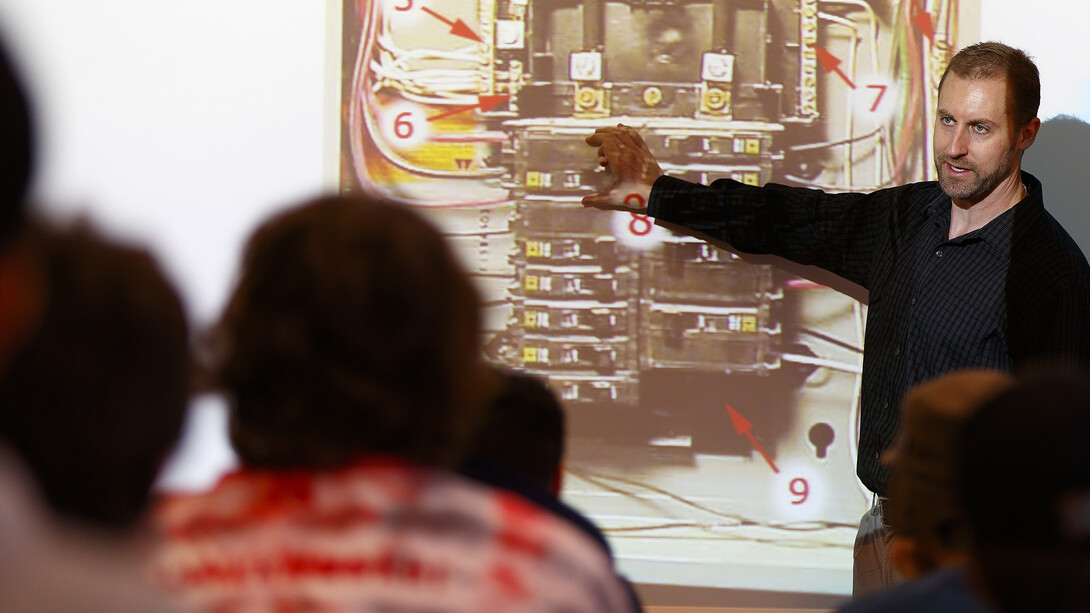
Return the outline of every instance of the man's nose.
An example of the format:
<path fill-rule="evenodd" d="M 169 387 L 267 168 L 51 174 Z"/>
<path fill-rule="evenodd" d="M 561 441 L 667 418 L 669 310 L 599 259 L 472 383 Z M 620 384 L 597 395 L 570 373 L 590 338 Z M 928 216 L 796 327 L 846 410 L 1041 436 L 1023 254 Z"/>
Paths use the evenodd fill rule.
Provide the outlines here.
<path fill-rule="evenodd" d="M 954 132 L 946 148 L 947 155 L 951 157 L 959 157 L 968 154 L 968 142 L 969 136 L 967 132 L 959 126 Z"/>

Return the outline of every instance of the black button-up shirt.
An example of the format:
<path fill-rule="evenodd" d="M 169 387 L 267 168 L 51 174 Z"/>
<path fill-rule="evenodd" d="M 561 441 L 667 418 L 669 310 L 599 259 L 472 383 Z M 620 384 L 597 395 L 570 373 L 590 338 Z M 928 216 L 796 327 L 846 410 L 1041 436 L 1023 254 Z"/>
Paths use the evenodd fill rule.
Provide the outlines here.
<path fill-rule="evenodd" d="M 901 399 L 910 386 L 951 370 L 974 367 L 1008 370 L 1031 358 L 1071 359 L 1090 364 L 1090 267 L 1077 245 L 1043 206 L 1041 183 L 1027 172 L 1021 174 L 1029 192 L 1022 201 L 978 230 L 948 240 L 952 202 L 935 181 L 918 183 L 867 193 L 828 194 L 817 190 L 770 184 L 759 188 L 724 179 L 705 186 L 665 176 L 656 181 L 648 205 L 648 214 L 722 240 L 741 252 L 777 255 L 798 263 L 821 267 L 869 290 L 869 303 L 860 405 L 861 419 L 857 475 L 873 492 L 884 493 L 888 472 L 877 459 L 894 439 Z"/>

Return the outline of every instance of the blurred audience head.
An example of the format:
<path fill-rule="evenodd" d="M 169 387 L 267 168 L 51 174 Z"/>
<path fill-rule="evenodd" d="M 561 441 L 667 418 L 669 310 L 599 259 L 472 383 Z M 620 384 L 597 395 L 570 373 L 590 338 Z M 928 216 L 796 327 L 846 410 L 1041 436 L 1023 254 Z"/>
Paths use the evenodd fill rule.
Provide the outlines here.
<path fill-rule="evenodd" d="M 465 464 L 487 467 L 497 467 L 514 473 L 556 494 L 559 494 L 561 467 L 564 455 L 565 415 L 559 400 L 545 381 L 535 376 L 497 368 L 499 380 L 499 391 L 487 408 L 469 446 Z"/>
<path fill-rule="evenodd" d="M 915 386 L 907 394 L 901 408 L 901 426 L 894 443 L 883 459 L 891 468 L 888 490 L 889 500 L 885 516 L 894 533 L 891 556 L 898 571 L 903 577 L 910 579 L 947 565 L 967 561 L 969 553 L 969 533 L 957 478 L 956 463 L 960 430 L 966 421 L 984 402 L 1012 384 L 1012 376 L 997 371 L 972 369 L 953 372 Z"/>
<path fill-rule="evenodd" d="M 988 402 L 966 422 L 960 437 L 960 475 L 965 495 L 965 505 L 973 533 L 973 561 L 989 601 L 999 613 L 1039 611 L 1064 612 L 1086 611 L 1086 588 L 1090 583 L 1090 386 L 1090 372 L 1054 368 L 1025 374 L 1014 386 Z"/>
<path fill-rule="evenodd" d="M 328 196 L 294 207 L 267 220 L 248 241 L 237 284 L 213 341 L 218 363 L 218 379 L 231 404 L 231 438 L 244 464 L 266 468 L 334 467 L 364 454 L 391 454 L 432 465 L 451 466 L 459 459 L 489 392 L 491 376 L 482 358 L 478 295 L 441 234 L 414 211 L 365 196 Z"/>
<path fill-rule="evenodd" d="M 30 110 L 26 94 L 18 75 L 5 50 L 0 46 L 0 248 L 4 247 L 21 226 L 25 211 L 25 199 L 33 164 L 33 148 Z"/>
<path fill-rule="evenodd" d="M 36 263 L 23 241 L 19 241 L 26 214 L 26 194 L 33 164 L 32 125 L 27 97 L 16 70 L 4 49 L 0 45 L 0 374 L 16 347 L 22 342 L 33 326 L 40 309 L 40 281 Z"/>
<path fill-rule="evenodd" d="M 13 358 L 0 384 L 0 437 L 23 458 L 51 506 L 61 514 L 109 529 L 128 530 L 144 511 L 154 479 L 180 433 L 188 396 L 187 324 L 179 296 L 151 255 L 140 249 L 110 243 L 86 227 L 62 230 L 38 228 L 31 235 L 43 263 L 45 298 L 37 329 Z"/>

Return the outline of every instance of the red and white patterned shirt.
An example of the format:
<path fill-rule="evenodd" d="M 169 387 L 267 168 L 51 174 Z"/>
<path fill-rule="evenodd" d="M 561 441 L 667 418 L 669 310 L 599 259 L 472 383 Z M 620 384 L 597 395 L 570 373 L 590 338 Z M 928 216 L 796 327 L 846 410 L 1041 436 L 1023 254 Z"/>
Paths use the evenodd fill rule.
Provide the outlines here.
<path fill-rule="evenodd" d="M 242 471 L 227 476 L 209 494 L 168 497 L 155 514 L 166 536 L 154 572 L 166 589 L 197 610 L 217 613 L 370 611 L 427 613 L 484 612 L 604 612 L 633 610 L 630 596 L 601 546 L 572 525 L 514 494 L 487 487 L 448 472 L 386 458 L 370 458 L 345 468 L 331 471 Z"/>

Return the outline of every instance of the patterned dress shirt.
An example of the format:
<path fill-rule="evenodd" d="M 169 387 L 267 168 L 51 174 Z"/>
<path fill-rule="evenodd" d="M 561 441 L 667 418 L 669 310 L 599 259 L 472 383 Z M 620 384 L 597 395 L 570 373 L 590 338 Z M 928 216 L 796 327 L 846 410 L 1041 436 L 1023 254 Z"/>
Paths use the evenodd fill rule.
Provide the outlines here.
<path fill-rule="evenodd" d="M 1029 173 L 1022 173 L 1028 196 L 980 229 L 948 240 L 952 202 L 936 182 L 916 183 L 869 193 L 828 194 L 823 191 L 772 184 L 759 188 L 724 179 L 705 186 L 665 176 L 654 183 L 647 214 L 727 242 L 740 252 L 775 255 L 801 264 L 819 266 L 870 291 L 861 394 L 861 426 L 857 473 L 870 490 L 883 495 L 888 474 L 878 457 L 891 443 L 897 427 L 899 402 L 910 386 L 958 368 L 979 367 L 1009 370 L 1031 359 L 1054 359 L 1090 363 L 1090 266 L 1073 239 L 1044 208 L 1041 183 Z"/>
<path fill-rule="evenodd" d="M 368 456 L 342 468 L 323 470 L 241 470 L 224 477 L 209 493 L 168 495 L 154 512 L 163 536 L 152 571 L 162 587 L 192 610 L 202 613 L 346 613 L 350 612 L 507 613 L 631 613 L 637 610 L 626 582 L 616 574 L 608 551 L 578 527 L 514 493 L 492 488 L 448 472 L 388 457 Z"/>

